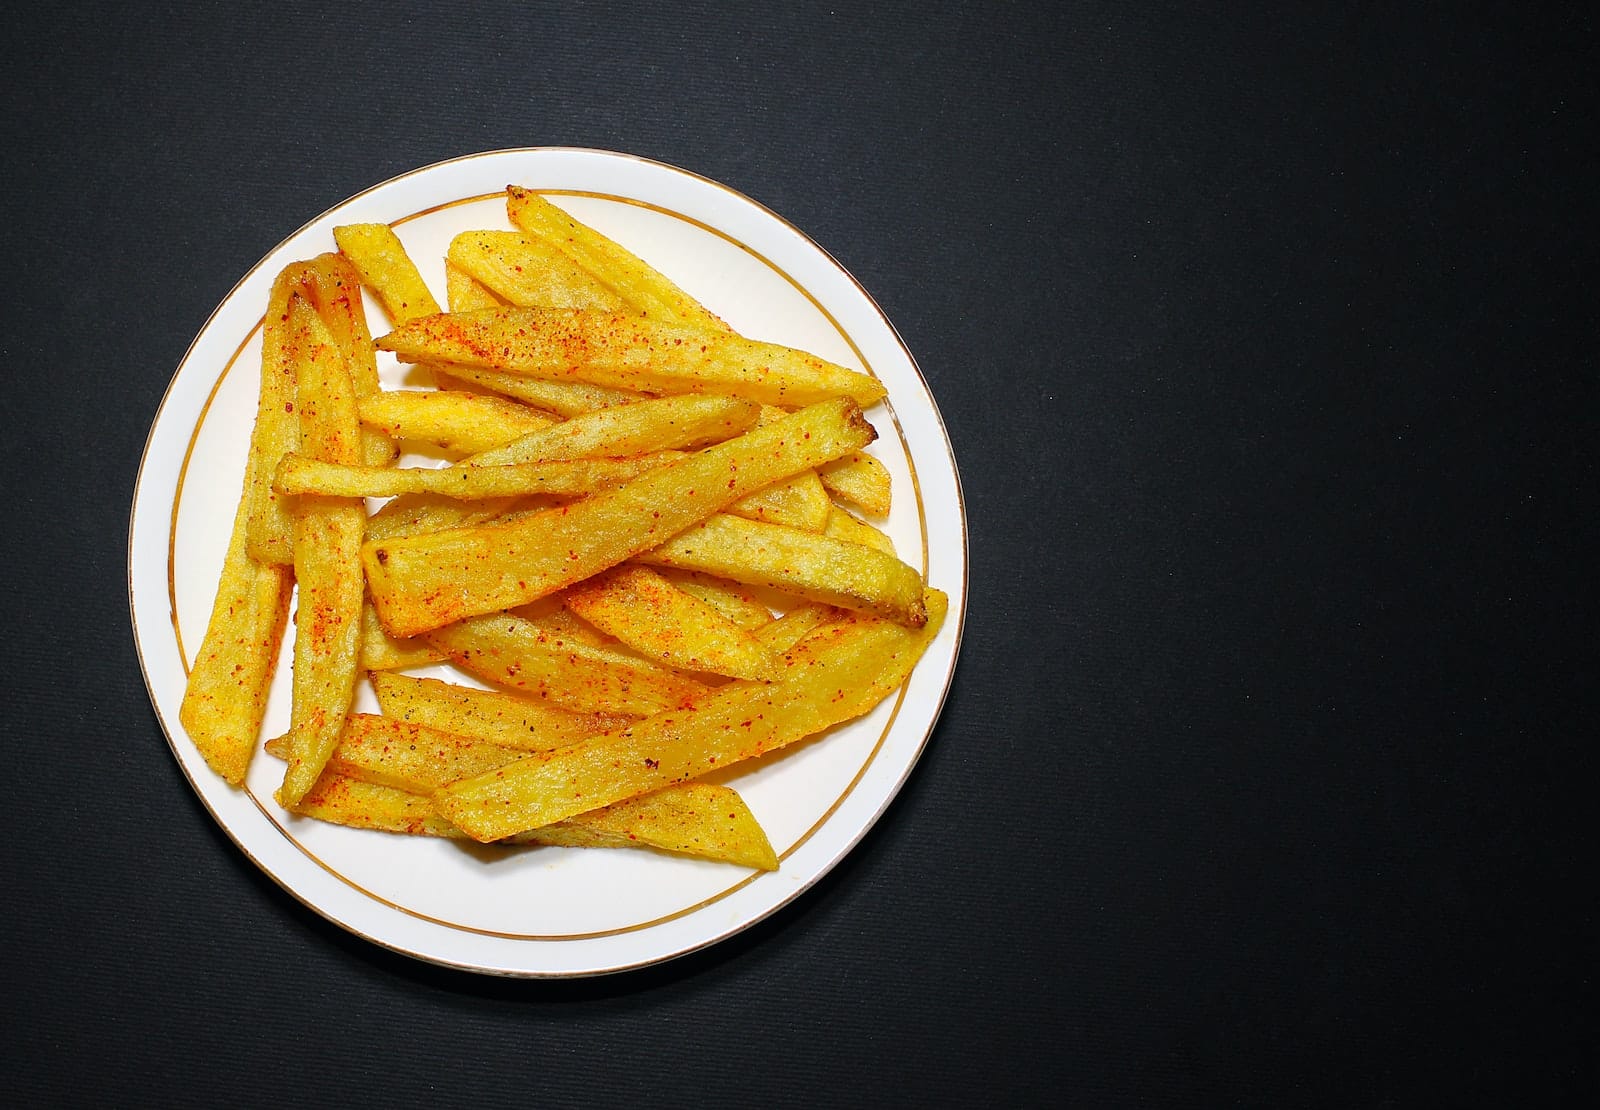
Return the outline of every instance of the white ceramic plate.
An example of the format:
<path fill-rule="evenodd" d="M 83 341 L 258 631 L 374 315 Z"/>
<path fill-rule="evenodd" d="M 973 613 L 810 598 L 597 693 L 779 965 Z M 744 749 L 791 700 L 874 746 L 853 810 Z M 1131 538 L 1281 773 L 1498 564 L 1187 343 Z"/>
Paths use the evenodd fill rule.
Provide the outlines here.
<path fill-rule="evenodd" d="M 609 152 L 563 148 L 490 152 L 423 168 L 372 188 L 310 222 L 260 262 L 224 299 L 197 337 L 173 378 L 150 433 L 132 507 L 129 574 L 135 637 L 151 698 L 182 770 L 217 821 L 252 860 L 299 900 L 355 934 L 425 960 L 493 974 L 569 977 L 615 971 L 668 959 L 725 938 L 791 901 L 839 861 L 883 813 L 910 772 L 931 733 L 952 676 L 963 625 L 967 572 L 965 516 L 952 450 L 933 399 L 908 350 L 872 298 L 828 254 L 775 214 L 722 185 L 666 165 Z M 867 414 L 881 434 L 872 450 L 894 474 L 895 502 L 886 527 L 901 554 L 951 597 L 950 618 L 902 691 L 857 722 L 758 762 L 731 780 L 765 827 L 783 862 L 770 874 L 649 852 L 560 849 L 505 850 L 341 828 L 287 816 L 270 799 L 282 766 L 259 754 L 244 789 L 231 788 L 210 772 L 177 722 L 187 669 L 204 631 L 240 490 L 258 383 L 261 320 L 272 278 L 286 263 L 333 249 L 331 229 L 341 223 L 391 222 L 443 303 L 443 256 L 451 236 L 472 227 L 508 228 L 502 192 L 508 182 L 535 188 L 644 257 L 745 335 L 797 346 L 878 376 L 890 399 Z M 287 728 L 289 669 L 286 652 L 267 707 L 267 736 Z M 374 334 L 388 330 L 382 308 L 368 300 Z M 388 384 L 399 384 L 404 370 L 391 362 L 379 366 Z M 363 682 L 357 708 L 377 707 Z"/>

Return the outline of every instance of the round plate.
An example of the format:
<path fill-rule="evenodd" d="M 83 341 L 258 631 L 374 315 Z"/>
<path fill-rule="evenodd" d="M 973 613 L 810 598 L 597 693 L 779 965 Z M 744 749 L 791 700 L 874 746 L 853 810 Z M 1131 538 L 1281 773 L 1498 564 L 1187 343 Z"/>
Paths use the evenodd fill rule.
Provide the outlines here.
<path fill-rule="evenodd" d="M 951 679 L 963 626 L 967 571 L 965 516 L 952 450 L 933 399 L 909 352 L 874 300 L 826 252 L 769 210 L 724 186 L 676 168 L 613 152 L 531 148 L 480 154 L 420 169 L 374 187 L 309 222 L 247 273 L 209 318 L 173 377 L 150 433 L 133 501 L 129 569 L 133 626 L 145 679 L 173 753 L 204 804 L 249 858 L 298 899 L 354 934 L 425 960 L 491 974 L 572 977 L 616 971 L 665 960 L 723 939 L 787 904 L 834 866 L 884 812 L 916 762 L 933 728 Z M 902 556 L 951 597 L 950 618 L 903 689 L 865 718 L 755 762 L 730 779 L 766 829 L 782 863 L 772 874 L 646 851 L 545 848 L 513 850 L 349 829 L 286 815 L 270 798 L 282 765 L 259 753 L 243 789 L 229 787 L 209 770 L 177 722 L 187 671 L 205 629 L 240 490 L 259 381 L 260 326 L 272 279 L 286 263 L 333 249 L 332 228 L 343 223 L 390 222 L 442 302 L 444 253 L 453 235 L 472 228 L 509 228 L 502 191 L 509 182 L 531 187 L 627 246 L 748 336 L 792 345 L 875 375 L 887 385 L 889 400 L 866 413 L 881 435 L 871 449 L 893 472 L 895 506 L 885 526 Z M 288 726 L 288 643 L 266 710 L 265 735 L 277 735 Z M 370 296 L 366 305 L 375 335 L 385 332 L 388 319 Z M 404 370 L 390 361 L 379 366 L 387 384 L 399 384 Z M 376 709 L 371 691 L 362 682 L 357 708 Z"/>

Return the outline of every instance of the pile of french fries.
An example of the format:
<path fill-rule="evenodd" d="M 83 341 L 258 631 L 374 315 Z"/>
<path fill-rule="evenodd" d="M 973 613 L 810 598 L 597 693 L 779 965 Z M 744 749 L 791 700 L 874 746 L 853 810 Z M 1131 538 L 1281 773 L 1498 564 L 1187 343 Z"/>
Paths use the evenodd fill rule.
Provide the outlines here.
<path fill-rule="evenodd" d="M 263 746 L 286 765 L 276 801 L 292 813 L 371 830 L 521 844 L 646 848 L 770 870 L 779 863 L 766 834 L 734 789 L 700 779 L 866 713 L 902 684 L 941 625 L 947 604 L 870 521 L 890 511 L 889 472 L 864 449 L 876 436 L 863 414 L 886 394 L 878 380 L 795 349 L 743 337 L 632 253 L 526 188 L 507 189 L 510 229 L 460 234 L 446 254 L 448 312 L 442 310 L 389 225 L 336 227 L 336 251 L 289 265 L 275 278 L 264 319 L 260 400 L 239 504 L 208 629 L 189 677 L 180 720 L 210 768 L 241 785 L 260 742 L 265 702 L 295 597 L 290 730 Z M 375 351 L 389 351 L 436 388 L 381 389 Z M 362 306 L 365 288 L 385 307 L 393 329 L 374 341 Z M 362 679 L 370 681 L 382 714 L 351 711 Z M 446 663 L 482 685 L 405 673 Z M 398 466 L 401 446 L 433 456 L 434 465 Z"/>

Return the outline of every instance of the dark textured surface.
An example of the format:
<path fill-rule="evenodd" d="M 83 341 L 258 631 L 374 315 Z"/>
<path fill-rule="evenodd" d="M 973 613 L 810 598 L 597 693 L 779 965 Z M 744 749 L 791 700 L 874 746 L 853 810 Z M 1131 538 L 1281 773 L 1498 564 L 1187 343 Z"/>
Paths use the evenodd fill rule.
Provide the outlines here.
<path fill-rule="evenodd" d="M 1003 8 L 784 5 L 780 11 L 495 5 L 427 7 L 60 6 L 19 21 L 0 87 L 2 331 L 0 465 L 9 565 L 0 611 L 8 635 L 0 1079 L 16 1104 L 1048 1104 L 1498 1104 L 1593 1091 L 1595 919 L 1588 907 L 1591 666 L 1573 644 L 1592 635 L 1596 292 L 1590 16 L 1474 17 L 1336 4 L 1320 15 L 1208 15 L 1085 4 Z M 127 510 L 145 433 L 170 374 L 219 297 L 280 238 L 351 193 L 406 169 L 477 150 L 529 145 L 605 146 L 675 163 L 744 191 L 807 231 L 873 291 L 918 358 L 948 422 L 968 497 L 973 575 L 965 649 L 941 727 L 889 816 L 819 888 L 742 937 L 681 961 L 627 977 L 558 984 L 486 981 L 393 957 L 324 923 L 259 874 L 212 823 L 179 772 L 147 702 L 128 628 L 125 574 Z"/>

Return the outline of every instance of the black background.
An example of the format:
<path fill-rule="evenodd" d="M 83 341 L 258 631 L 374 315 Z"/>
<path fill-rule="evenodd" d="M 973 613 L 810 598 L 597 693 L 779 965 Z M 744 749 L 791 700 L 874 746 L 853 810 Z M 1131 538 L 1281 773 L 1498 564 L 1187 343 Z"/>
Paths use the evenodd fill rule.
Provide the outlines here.
<path fill-rule="evenodd" d="M 1596 335 L 1592 35 L 1588 14 L 1498 15 L 1356 3 L 1220 14 L 1124 5 L 651 5 L 55 5 L 11 24 L 0 111 L 4 389 L 0 393 L 6 675 L 0 1079 L 16 1104 L 1080 1104 L 1415 1105 L 1560 1100 L 1596 1086 L 1588 692 L 1592 622 Z M 965 481 L 972 569 L 968 633 L 943 721 L 906 789 L 858 850 L 810 894 L 739 938 L 653 970 L 586 982 L 503 982 L 442 970 L 384 952 L 325 923 L 259 874 L 214 825 L 179 772 L 149 705 L 132 643 L 125 586 L 127 514 L 143 442 L 168 378 L 215 303 L 280 238 L 351 194 L 401 171 L 474 151 L 535 144 L 629 150 L 726 182 L 801 226 L 859 278 L 897 324 L 939 400 Z"/>

